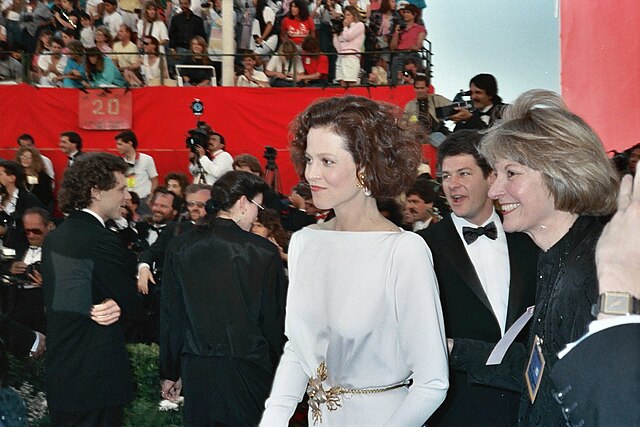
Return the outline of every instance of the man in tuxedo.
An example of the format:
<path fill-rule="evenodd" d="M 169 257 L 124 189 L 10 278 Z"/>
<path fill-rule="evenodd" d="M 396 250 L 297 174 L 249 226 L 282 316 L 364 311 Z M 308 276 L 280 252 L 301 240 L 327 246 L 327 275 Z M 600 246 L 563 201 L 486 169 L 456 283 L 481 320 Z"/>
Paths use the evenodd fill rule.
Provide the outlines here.
<path fill-rule="evenodd" d="M 465 130 L 450 135 L 439 148 L 438 163 L 442 173 L 443 190 L 453 213 L 419 233 L 431 248 L 440 289 L 440 294 L 450 352 L 450 386 L 446 400 L 429 421 L 429 426 L 510 426 L 516 423 L 519 398 L 519 392 L 478 384 L 473 380 L 476 369 L 485 370 L 484 365 L 492 349 L 508 329 L 535 301 L 536 248 L 529 238 L 522 234 L 505 234 L 488 192 L 494 177 L 492 169 L 477 151 L 481 138 L 477 131 Z M 519 334 L 518 340 L 524 344 L 527 335 L 525 330 Z M 491 368 L 497 376 L 504 367 L 499 365 Z"/>
<path fill-rule="evenodd" d="M 618 210 L 601 235 L 596 250 L 596 262 L 600 295 L 599 303 L 593 309 L 598 318 L 589 325 L 589 332 L 575 343 L 571 344 L 559 354 L 559 359 L 549 373 L 556 387 L 556 397 L 569 426 L 598 425 L 625 426 L 640 425 L 640 407 L 636 401 L 640 392 L 640 364 L 637 359 L 640 349 L 640 281 L 640 247 L 637 243 L 640 238 L 640 174 L 636 174 L 632 185 L 631 176 L 627 175 L 622 181 L 618 201 Z"/>
<path fill-rule="evenodd" d="M 87 154 L 66 171 L 59 195 L 60 209 L 70 215 L 56 230 L 50 233 L 43 245 L 42 266 L 44 297 L 47 315 L 47 345 L 49 352 L 46 361 L 45 380 L 48 402 L 53 426 L 122 426 L 124 407 L 133 397 L 133 385 L 122 327 L 118 321 L 120 308 L 124 316 L 134 313 L 140 308 L 135 281 L 135 261 L 126 254 L 126 250 L 118 236 L 105 227 L 105 220 L 119 219 L 127 190 L 125 176 L 128 166 L 122 159 L 107 153 Z M 91 315 L 92 306 L 111 300 L 117 304 L 101 316 L 112 319 L 106 324 L 96 324 Z"/>
<path fill-rule="evenodd" d="M 62 152 L 66 155 L 68 159 L 67 166 L 70 167 L 79 156 L 83 155 L 82 150 L 82 139 L 78 133 L 71 131 L 67 131 L 60 134 L 59 143 L 59 147 Z"/>
<path fill-rule="evenodd" d="M 44 304 L 42 290 L 42 278 L 40 270 L 43 241 L 53 227 L 48 211 L 38 207 L 33 207 L 26 210 L 22 218 L 25 234 L 28 241 L 17 245 L 12 248 L 5 247 L 5 256 L 8 248 L 13 250 L 12 259 L 2 265 L 3 280 L 9 284 L 7 295 L 9 301 L 8 314 L 15 320 L 37 331 L 45 331 L 45 321 Z"/>
<path fill-rule="evenodd" d="M 191 231 L 196 223 L 206 215 L 205 207 L 206 203 L 211 197 L 211 186 L 204 184 L 190 184 L 185 191 L 185 196 L 188 210 L 189 220 L 179 223 L 173 222 L 182 200 L 164 187 L 158 187 L 152 207 L 154 224 L 156 220 L 160 220 L 160 215 L 165 221 L 163 227 L 154 242 L 141 252 L 139 257 L 137 286 L 140 293 L 144 295 L 146 315 L 142 318 L 127 331 L 128 340 L 136 342 L 159 342 L 161 281 L 166 247 L 175 236 Z M 168 196 L 173 199 L 166 198 Z"/>
<path fill-rule="evenodd" d="M 505 106 L 501 98 L 498 94 L 498 85 L 494 76 L 490 74 L 478 74 L 471 79 L 469 93 L 474 104 L 474 110 L 471 112 L 464 108 L 457 108 L 458 112 L 449 118 L 457 123 L 454 131 L 465 129 L 486 129 L 492 126 L 496 121 L 502 117 L 502 113 Z"/>

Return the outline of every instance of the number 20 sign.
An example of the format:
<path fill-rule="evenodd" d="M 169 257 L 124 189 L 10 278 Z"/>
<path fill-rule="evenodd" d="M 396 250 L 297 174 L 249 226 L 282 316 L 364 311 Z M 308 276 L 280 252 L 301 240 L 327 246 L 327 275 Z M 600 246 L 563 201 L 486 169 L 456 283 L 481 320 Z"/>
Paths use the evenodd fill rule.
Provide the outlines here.
<path fill-rule="evenodd" d="M 82 129 L 95 130 L 112 130 L 129 129 L 132 125 L 132 93 L 123 89 L 109 89 L 107 90 L 91 90 L 79 94 L 79 126 Z"/>

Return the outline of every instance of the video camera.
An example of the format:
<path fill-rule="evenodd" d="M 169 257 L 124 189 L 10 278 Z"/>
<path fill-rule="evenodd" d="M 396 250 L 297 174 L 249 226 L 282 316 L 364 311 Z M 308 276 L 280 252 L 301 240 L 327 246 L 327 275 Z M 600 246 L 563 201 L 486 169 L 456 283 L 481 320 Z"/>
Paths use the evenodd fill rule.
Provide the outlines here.
<path fill-rule="evenodd" d="M 473 101 L 460 100 L 462 101 L 457 102 L 444 106 L 436 108 L 436 114 L 437 118 L 442 119 L 446 119 L 451 116 L 457 113 L 456 108 L 462 108 L 470 110 L 474 107 Z"/>

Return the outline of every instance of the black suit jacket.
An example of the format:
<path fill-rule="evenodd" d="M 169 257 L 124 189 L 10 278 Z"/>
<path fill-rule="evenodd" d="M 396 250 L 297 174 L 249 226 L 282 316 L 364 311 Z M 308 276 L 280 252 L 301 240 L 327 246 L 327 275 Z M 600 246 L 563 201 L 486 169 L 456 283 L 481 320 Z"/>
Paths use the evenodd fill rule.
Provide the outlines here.
<path fill-rule="evenodd" d="M 35 341 L 36 337 L 35 332 L 29 328 L 11 319 L 6 315 L 0 313 L 0 338 L 5 342 L 7 350 L 17 356 L 24 356 L 28 355 Z"/>
<path fill-rule="evenodd" d="M 484 370 L 487 357 L 501 336 L 500 328 L 485 292 L 450 215 L 447 215 L 443 220 L 419 232 L 431 249 L 438 281 L 447 338 L 454 338 L 454 348 L 450 358 L 450 386 L 446 400 L 429 421 L 429 425 L 461 425 L 486 426 L 514 425 L 517 416 L 519 393 L 503 389 L 473 383 L 469 379 L 476 369 Z M 509 250 L 511 275 L 506 325 L 507 330 L 535 301 L 535 277 L 537 257 L 537 248 L 525 234 L 507 234 L 507 243 Z M 526 329 L 517 338 L 522 343 L 526 342 L 527 333 Z M 497 372 L 503 369 L 500 365 L 490 369 Z"/>
<path fill-rule="evenodd" d="M 554 365 L 550 372 L 556 391 L 569 426 L 640 426 L 640 406 L 637 399 L 640 394 L 640 365 L 637 358 L 640 353 L 640 324 L 634 323 L 612 327 L 591 335 L 575 347 Z"/>
<path fill-rule="evenodd" d="M 465 129 L 474 129 L 479 130 L 486 129 L 492 126 L 498 120 L 502 117 L 502 114 L 506 104 L 500 103 L 498 104 L 494 104 L 486 113 L 482 113 L 478 110 L 473 110 L 471 118 L 465 122 L 460 122 L 454 127 L 454 132 L 458 130 Z M 485 115 L 489 115 L 489 123 L 488 125 L 481 119 Z"/>
<path fill-rule="evenodd" d="M 119 321 L 106 327 L 92 321 L 89 314 L 92 306 L 110 297 L 121 307 L 123 316 L 138 310 L 140 306 L 137 292 L 134 260 L 126 254 L 126 250 L 118 236 L 103 226 L 98 219 L 86 212 L 75 211 L 54 231 L 48 235 L 43 246 L 42 269 L 44 282 L 43 286 L 47 315 L 47 351 L 45 380 L 49 407 L 55 410 L 69 412 L 84 411 L 125 404 L 133 398 L 133 386 L 123 332 Z"/>
<path fill-rule="evenodd" d="M 16 248 L 20 246 L 28 245 L 28 241 L 24 233 L 24 228 L 22 222 L 22 217 L 27 209 L 34 207 L 45 207 L 36 196 L 25 189 L 20 188 L 18 192 L 18 197 L 15 210 L 11 215 L 14 221 L 13 226 L 8 229 L 4 238 L 4 245 L 12 248 Z"/>

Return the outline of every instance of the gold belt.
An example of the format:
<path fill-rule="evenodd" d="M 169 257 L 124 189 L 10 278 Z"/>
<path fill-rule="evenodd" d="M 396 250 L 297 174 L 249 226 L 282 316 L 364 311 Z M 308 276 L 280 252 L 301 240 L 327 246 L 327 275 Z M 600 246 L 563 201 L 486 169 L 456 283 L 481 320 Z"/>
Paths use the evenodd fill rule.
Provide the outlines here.
<path fill-rule="evenodd" d="M 412 381 L 408 380 L 392 385 L 374 388 L 352 389 L 335 386 L 325 390 L 322 382 L 327 379 L 327 370 L 325 361 L 322 361 L 316 371 L 316 376 L 309 379 L 306 392 L 309 398 L 309 405 L 312 411 L 313 423 L 314 427 L 318 422 L 322 423 L 322 417 L 321 404 L 326 404 L 328 411 L 334 411 L 341 407 L 341 395 L 346 394 L 370 394 L 379 393 L 403 387 L 409 387 Z"/>

